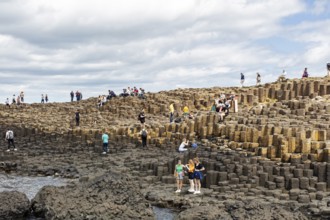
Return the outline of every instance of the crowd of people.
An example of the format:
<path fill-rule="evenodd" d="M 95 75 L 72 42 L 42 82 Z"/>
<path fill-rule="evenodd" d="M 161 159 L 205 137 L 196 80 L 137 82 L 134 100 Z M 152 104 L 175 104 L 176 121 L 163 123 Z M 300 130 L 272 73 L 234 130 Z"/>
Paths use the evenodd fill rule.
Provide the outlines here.
<path fill-rule="evenodd" d="M 283 71 L 280 75 L 278 79 L 279 82 L 285 81 L 286 80 L 286 76 L 287 74 L 285 70 L 283 70 Z M 261 85 L 261 75 L 258 71 L 256 74 L 256 85 L 259 86 Z M 240 73 L 240 81 L 241 87 L 244 87 L 245 77 L 246 76 L 242 73 Z M 304 68 L 303 75 L 302 73 L 302 78 L 308 78 L 309 76 L 307 69 L 308 68 Z M 326 75 L 330 76 L 330 63 L 327 67 L 328 69 L 328 74 Z"/>
<path fill-rule="evenodd" d="M 205 167 L 201 164 L 200 160 L 196 157 L 197 158 L 191 159 L 189 160 L 188 164 L 184 165 L 182 164 L 180 159 L 179 158 L 178 162 L 175 167 L 174 172 L 174 176 L 176 177 L 177 183 L 177 188 L 176 193 L 180 193 L 182 191 L 183 183 L 184 178 L 187 173 L 189 179 L 190 187 L 187 192 L 191 192 L 195 194 L 200 194 L 201 192 L 201 182 L 204 176 L 203 171 L 205 171 Z"/>
<path fill-rule="evenodd" d="M 118 96 L 122 97 L 135 96 L 141 98 L 145 98 L 145 90 L 143 88 L 137 89 L 138 88 L 134 86 L 135 87 L 128 87 L 127 89 L 125 88 L 123 89 L 123 93 L 122 93 Z"/>
<path fill-rule="evenodd" d="M 77 90 L 75 93 L 72 91 L 70 93 L 71 101 L 72 103 L 74 101 L 74 97 L 76 97 L 76 101 L 78 101 L 82 100 L 83 96 L 81 92 Z"/>

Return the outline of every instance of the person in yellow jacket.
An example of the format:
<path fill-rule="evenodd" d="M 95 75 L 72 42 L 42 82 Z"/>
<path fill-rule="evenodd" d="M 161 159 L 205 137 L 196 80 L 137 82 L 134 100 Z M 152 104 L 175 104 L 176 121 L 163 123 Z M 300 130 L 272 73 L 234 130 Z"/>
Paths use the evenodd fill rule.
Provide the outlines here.
<path fill-rule="evenodd" d="M 194 189 L 194 177 L 195 165 L 192 159 L 190 159 L 188 163 L 187 165 L 186 163 L 186 167 L 188 171 L 188 178 L 190 183 L 190 187 L 188 191 L 188 192 L 192 192 L 196 191 Z"/>
<path fill-rule="evenodd" d="M 174 122 L 173 121 L 174 115 L 174 105 L 172 102 L 169 107 L 170 115 L 170 123 Z"/>
<path fill-rule="evenodd" d="M 183 116 L 185 117 L 189 117 L 189 108 L 186 106 L 184 106 L 183 111 Z"/>

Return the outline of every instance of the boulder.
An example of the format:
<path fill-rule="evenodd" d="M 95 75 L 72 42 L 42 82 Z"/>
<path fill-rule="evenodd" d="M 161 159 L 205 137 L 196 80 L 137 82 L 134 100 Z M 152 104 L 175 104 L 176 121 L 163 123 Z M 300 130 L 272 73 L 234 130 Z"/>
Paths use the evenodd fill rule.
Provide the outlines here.
<path fill-rule="evenodd" d="M 16 191 L 7 191 L 3 192 L 0 192 L 0 202 L 1 200 L 0 207 L 0 219 L 12 220 L 21 219 L 28 215 L 30 206 L 30 202 L 27 196 L 23 193 Z"/>

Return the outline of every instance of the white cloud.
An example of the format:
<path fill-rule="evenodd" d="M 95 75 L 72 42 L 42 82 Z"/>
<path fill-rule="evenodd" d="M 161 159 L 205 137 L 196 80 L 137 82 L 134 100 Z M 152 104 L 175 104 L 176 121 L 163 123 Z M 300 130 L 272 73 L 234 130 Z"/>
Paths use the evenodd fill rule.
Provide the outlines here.
<path fill-rule="evenodd" d="M 298 0 L 284 1 L 221 0 L 185 0 L 181 1 L 127 0 L 118 1 L 92 0 L 59 0 L 55 1 L 33 0 L 0 1 L 0 72 L 2 76 L 0 102 L 7 94 L 16 93 L 22 89 L 26 89 L 27 99 L 30 94 L 32 100 L 38 101 L 42 92 L 60 101 L 64 101 L 70 90 L 82 90 L 85 97 L 106 92 L 110 88 L 120 92 L 123 87 L 132 86 L 145 87 L 148 92 L 174 88 L 178 85 L 185 87 L 227 85 L 237 85 L 240 72 L 245 72 L 254 80 L 256 71 L 273 72 L 279 72 L 278 68 L 291 67 L 301 62 L 317 65 L 319 60 L 328 58 L 327 30 L 321 30 L 326 21 L 316 22 L 302 22 L 294 26 L 282 26 L 286 18 L 307 10 L 306 3 Z M 294 52 L 287 54 L 282 54 L 274 51 L 272 46 L 259 44 L 258 40 L 266 40 L 280 35 L 287 30 L 289 40 L 306 43 L 308 54 L 300 56 Z M 270 74 L 267 79 L 275 79 L 275 75 Z"/>

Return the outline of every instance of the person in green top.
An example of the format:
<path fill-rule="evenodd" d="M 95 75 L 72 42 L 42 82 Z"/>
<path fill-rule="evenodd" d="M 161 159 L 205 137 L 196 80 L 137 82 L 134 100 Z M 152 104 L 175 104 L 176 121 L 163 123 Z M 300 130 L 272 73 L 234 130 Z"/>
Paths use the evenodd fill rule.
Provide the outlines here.
<path fill-rule="evenodd" d="M 109 137 L 105 132 L 102 136 L 103 146 L 103 153 L 101 154 L 106 154 L 108 151 L 108 141 Z"/>
<path fill-rule="evenodd" d="M 181 160 L 179 158 L 178 163 L 175 167 L 174 174 L 175 178 L 176 176 L 177 182 L 177 188 L 176 193 L 180 193 L 182 188 L 183 182 L 184 172 L 183 168 L 185 167 L 181 164 Z"/>

